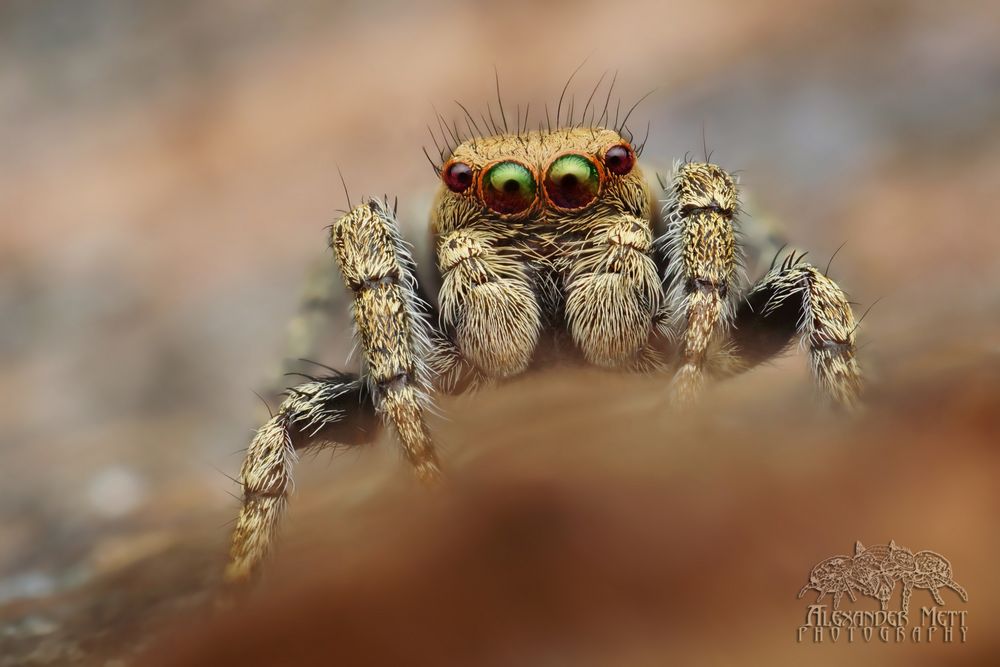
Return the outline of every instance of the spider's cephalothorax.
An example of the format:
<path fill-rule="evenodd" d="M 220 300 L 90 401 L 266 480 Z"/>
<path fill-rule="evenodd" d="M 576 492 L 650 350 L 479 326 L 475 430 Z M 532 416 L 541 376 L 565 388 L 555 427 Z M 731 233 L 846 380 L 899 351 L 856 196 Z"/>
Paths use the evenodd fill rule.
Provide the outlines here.
<path fill-rule="evenodd" d="M 516 137 L 499 136 L 459 145 L 443 168 L 444 182 L 432 211 L 431 224 L 442 282 L 438 294 L 443 331 L 453 352 L 442 370 L 449 381 L 462 374 L 492 380 L 522 373 L 532 363 L 541 337 L 570 337 L 577 351 L 592 363 L 612 367 L 633 367 L 653 360 L 651 328 L 661 309 L 661 281 L 654 258 L 653 200 L 630 145 L 614 131 L 603 129 L 574 129 L 557 132 L 533 132 Z"/>
<path fill-rule="evenodd" d="M 440 474 L 425 417 L 432 395 L 518 375 L 545 359 L 575 359 L 603 367 L 665 373 L 674 405 L 693 401 L 706 377 L 732 375 L 773 357 L 799 335 L 809 349 L 816 381 L 838 406 L 855 407 L 862 384 L 855 356 L 855 320 L 845 295 L 830 279 L 792 253 L 752 285 L 741 279 L 743 250 L 733 222 L 740 206 L 734 178 L 713 163 L 679 163 L 668 179 L 650 182 L 640 169 L 635 149 L 621 132 L 596 126 L 474 137 L 454 147 L 439 166 L 441 185 L 432 209 L 430 230 L 437 267 L 422 267 L 420 285 L 414 260 L 398 232 L 394 212 L 384 201 L 372 199 L 350 211 L 332 226 L 331 241 L 342 276 L 353 295 L 353 312 L 363 360 L 360 376 L 337 373 L 288 389 L 287 400 L 253 440 L 240 473 L 245 502 L 236 527 L 227 579 L 246 580 L 266 556 L 292 484 L 291 471 L 297 451 L 312 447 L 370 441 L 380 422 L 394 430 L 418 476 L 429 482 Z"/>

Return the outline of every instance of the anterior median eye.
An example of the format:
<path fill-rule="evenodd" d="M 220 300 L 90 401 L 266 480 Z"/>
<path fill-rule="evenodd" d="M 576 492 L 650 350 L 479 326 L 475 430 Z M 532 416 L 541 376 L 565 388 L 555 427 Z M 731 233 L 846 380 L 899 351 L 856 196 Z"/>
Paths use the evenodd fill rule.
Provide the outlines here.
<path fill-rule="evenodd" d="M 487 170 L 483 177 L 482 188 L 482 198 L 486 205 L 495 212 L 502 214 L 512 214 L 522 212 L 531 206 L 535 200 L 537 191 L 536 181 L 530 170 L 522 164 L 511 161 L 504 161 L 496 164 Z"/>
<path fill-rule="evenodd" d="M 592 202 L 598 196 L 601 180 L 597 166 L 591 158 L 581 154 L 566 154 L 555 159 L 547 170 L 543 184 L 547 197 L 555 206 L 565 209 L 576 209 L 581 208 Z"/>

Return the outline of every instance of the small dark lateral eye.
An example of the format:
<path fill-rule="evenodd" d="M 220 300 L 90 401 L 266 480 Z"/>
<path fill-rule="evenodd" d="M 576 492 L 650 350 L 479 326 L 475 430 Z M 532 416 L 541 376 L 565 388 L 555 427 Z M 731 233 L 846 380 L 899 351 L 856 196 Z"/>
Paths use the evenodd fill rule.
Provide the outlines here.
<path fill-rule="evenodd" d="M 629 173 L 633 168 L 635 161 L 635 156 L 633 151 L 628 147 L 624 145 L 617 145 L 610 148 L 606 151 L 604 161 L 608 170 L 618 175 L 624 175 Z"/>
<path fill-rule="evenodd" d="M 442 177 L 447 187 L 454 192 L 462 192 L 468 189 L 473 183 L 473 172 L 470 166 L 461 162 L 454 162 L 447 166 L 443 171 Z"/>

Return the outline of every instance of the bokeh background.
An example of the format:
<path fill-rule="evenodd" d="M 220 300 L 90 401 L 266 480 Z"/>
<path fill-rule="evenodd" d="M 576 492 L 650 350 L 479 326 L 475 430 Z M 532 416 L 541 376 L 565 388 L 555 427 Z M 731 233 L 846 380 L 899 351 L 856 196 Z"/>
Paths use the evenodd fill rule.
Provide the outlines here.
<path fill-rule="evenodd" d="M 478 2 L 46 1 L 0 2 L 0 626 L 0 664 L 55 664 L 111 658 L 129 661 L 146 649 L 171 662 L 173 642 L 148 650 L 165 631 L 187 638 L 188 659 L 234 643 L 232 632 L 271 604 L 299 610 L 296 599 L 267 600 L 276 590 L 313 591 L 306 574 L 340 592 L 348 581 L 420 581 L 403 554 L 441 548 L 444 560 L 531 553 L 506 590 L 536 590 L 534 576 L 576 545 L 630 539 L 671 566 L 632 563 L 671 604 L 651 603 L 643 620 L 614 635 L 640 595 L 587 606 L 591 616 L 561 614 L 547 645 L 522 634 L 496 664 L 660 664 L 665 652 L 695 662 L 755 656 L 779 661 L 967 661 L 996 654 L 995 528 L 1000 360 L 1000 229 L 993 206 L 1000 174 L 1000 8 L 995 2 L 599 2 L 588 0 Z M 872 382 L 870 415 L 846 426 L 823 413 L 809 394 L 805 360 L 798 354 L 721 388 L 692 416 L 669 415 L 660 382 L 586 373 L 531 379 L 447 405 L 437 427 L 457 488 L 441 506 L 422 508 L 390 444 L 304 462 L 285 547 L 261 596 L 194 637 L 182 621 L 205 607 L 223 557 L 242 449 L 263 409 L 252 391 L 272 389 L 307 274 L 328 257 L 323 229 L 345 205 L 338 165 L 354 195 L 390 193 L 409 211 L 435 183 L 421 150 L 436 109 L 457 120 L 456 98 L 477 112 L 493 99 L 496 66 L 508 106 L 553 104 L 568 75 L 588 56 L 573 91 L 581 101 L 604 70 L 615 71 L 625 104 L 656 88 L 632 118 L 640 133 L 652 125 L 646 153 L 663 164 L 708 145 L 716 162 L 739 173 L 758 214 L 774 220 L 822 266 L 843 242 L 832 272 L 863 308 L 881 298 L 862 326 L 863 359 Z M 946 554 L 970 596 L 970 644 L 896 652 L 795 645 L 805 602 L 793 599 L 813 563 L 863 542 L 890 540 Z M 550 598 L 564 601 L 631 551 L 623 546 L 595 565 L 559 570 Z M 319 361 L 343 366 L 349 349 L 349 323 L 337 319 Z M 533 523 L 536 508 L 570 518 L 569 546 Z M 438 566 L 434 574 L 470 591 L 493 572 Z M 392 632 L 399 594 L 362 586 Z M 504 609 L 534 608 L 536 600 L 493 591 L 483 622 Z M 456 611 L 445 603 L 417 615 L 441 622 L 413 641 L 435 642 Z M 455 538 L 459 525 L 510 537 L 501 550 L 486 537 Z M 612 530 L 630 518 L 672 540 Z M 581 629 L 611 628 L 598 648 L 579 641 Z M 586 498 L 608 498 L 609 513 L 593 516 Z M 350 612 L 319 608 L 308 617 L 351 618 Z M 419 235 L 424 220 L 411 215 L 407 232 Z"/>

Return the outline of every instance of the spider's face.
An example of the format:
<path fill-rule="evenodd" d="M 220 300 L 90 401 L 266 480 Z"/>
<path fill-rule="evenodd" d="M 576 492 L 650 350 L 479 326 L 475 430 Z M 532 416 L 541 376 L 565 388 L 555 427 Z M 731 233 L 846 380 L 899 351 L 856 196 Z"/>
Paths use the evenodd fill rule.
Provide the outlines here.
<path fill-rule="evenodd" d="M 605 215 L 610 211 L 642 215 L 648 208 L 649 194 L 632 146 L 616 132 L 601 128 L 575 128 L 548 132 L 541 131 L 472 139 L 459 144 L 440 171 L 442 184 L 432 218 L 435 223 L 447 219 L 456 228 L 480 219 L 500 221 L 549 224 L 590 217 L 595 211 Z"/>

